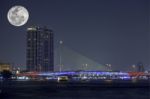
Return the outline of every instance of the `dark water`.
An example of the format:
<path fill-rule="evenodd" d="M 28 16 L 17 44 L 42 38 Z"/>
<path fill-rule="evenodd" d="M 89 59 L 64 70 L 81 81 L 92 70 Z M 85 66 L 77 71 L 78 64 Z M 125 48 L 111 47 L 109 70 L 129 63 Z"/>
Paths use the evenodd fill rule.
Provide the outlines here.
<path fill-rule="evenodd" d="M 150 99 L 150 91 L 149 87 L 108 87 L 96 86 L 92 87 L 87 85 L 84 86 L 79 84 L 75 87 L 76 86 L 70 87 L 71 86 L 66 86 L 66 84 L 54 84 L 50 82 L 45 83 L 37 82 L 39 83 L 31 82 L 32 83 L 26 82 L 19 82 L 15 83 L 8 83 L 4 85 L 5 87 L 4 89 L 3 87 L 3 92 L 0 96 L 0 99 Z"/>

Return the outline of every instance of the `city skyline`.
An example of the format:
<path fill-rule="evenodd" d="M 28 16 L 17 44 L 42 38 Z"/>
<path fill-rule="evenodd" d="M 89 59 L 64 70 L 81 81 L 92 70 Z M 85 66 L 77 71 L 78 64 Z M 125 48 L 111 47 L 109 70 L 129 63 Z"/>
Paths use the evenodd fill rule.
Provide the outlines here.
<path fill-rule="evenodd" d="M 109 0 L 109 2 L 104 0 L 99 1 L 93 0 L 85 0 L 81 1 L 65 0 L 52 1 L 48 0 L 43 1 L 13 0 L 1 0 L 0 3 L 1 14 L 0 23 L 1 21 L 0 29 L 1 27 L 0 34 L 0 44 L 1 48 L 0 53 L 0 60 L 8 62 L 17 64 L 25 67 L 26 59 L 25 60 L 26 54 L 26 28 L 33 25 L 46 26 L 54 30 L 55 36 L 55 50 L 57 50 L 59 46 L 59 41 L 63 40 L 65 46 L 70 48 L 84 56 L 85 56 L 101 64 L 108 64 L 106 63 L 112 64 L 114 69 L 128 70 L 131 65 L 136 64 L 140 61 L 148 65 L 144 68 L 148 69 L 150 64 L 149 51 L 150 46 L 149 41 L 149 8 L 149 0 L 128 0 L 124 1 L 116 0 L 115 1 Z M 28 22 L 24 26 L 20 27 L 15 27 L 10 25 L 6 17 L 8 11 L 11 7 L 16 5 L 20 5 L 24 6 L 28 9 L 30 16 Z M 64 62 L 67 63 L 67 61 Z"/>

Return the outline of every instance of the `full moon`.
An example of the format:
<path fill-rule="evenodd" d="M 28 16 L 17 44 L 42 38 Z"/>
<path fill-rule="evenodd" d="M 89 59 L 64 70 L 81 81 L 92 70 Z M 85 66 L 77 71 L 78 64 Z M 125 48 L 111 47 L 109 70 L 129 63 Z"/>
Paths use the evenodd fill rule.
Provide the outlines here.
<path fill-rule="evenodd" d="M 29 16 L 29 14 L 26 8 L 22 6 L 15 6 L 11 8 L 8 12 L 7 16 L 8 20 L 10 23 L 11 24 L 15 26 L 21 26 L 25 24 L 28 20 Z"/>

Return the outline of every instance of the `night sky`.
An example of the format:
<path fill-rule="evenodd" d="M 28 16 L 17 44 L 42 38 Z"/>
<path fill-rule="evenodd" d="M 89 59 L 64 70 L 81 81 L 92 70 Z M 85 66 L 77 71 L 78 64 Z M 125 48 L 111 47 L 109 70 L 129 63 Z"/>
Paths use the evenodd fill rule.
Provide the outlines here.
<path fill-rule="evenodd" d="M 55 39 L 55 49 L 57 49 L 59 40 L 63 40 L 65 46 L 99 63 L 103 64 L 110 63 L 114 69 L 127 70 L 131 65 L 136 64 L 140 61 L 143 62 L 146 68 L 150 68 L 150 39 L 149 25 L 150 9 L 150 5 L 149 0 L 0 0 L 0 61 L 13 63 L 18 66 L 21 65 L 25 68 L 26 58 L 26 28 L 33 25 L 40 26 L 46 26 L 54 31 Z M 7 17 L 7 13 L 10 8 L 16 5 L 21 5 L 27 8 L 29 12 L 30 16 L 28 22 L 24 26 L 18 27 L 13 26 L 8 22 Z"/>

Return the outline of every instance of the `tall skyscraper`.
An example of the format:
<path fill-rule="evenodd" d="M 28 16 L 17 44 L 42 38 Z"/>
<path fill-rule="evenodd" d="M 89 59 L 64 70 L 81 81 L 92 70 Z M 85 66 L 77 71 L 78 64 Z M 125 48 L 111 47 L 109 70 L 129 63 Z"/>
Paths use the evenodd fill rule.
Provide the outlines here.
<path fill-rule="evenodd" d="M 31 27 L 27 28 L 27 45 L 26 60 L 27 70 L 30 71 L 53 71 L 54 69 L 54 55 L 53 48 L 54 50 L 53 39 L 53 34 L 52 30 L 48 29 L 45 26 L 44 28 L 40 27 Z"/>

